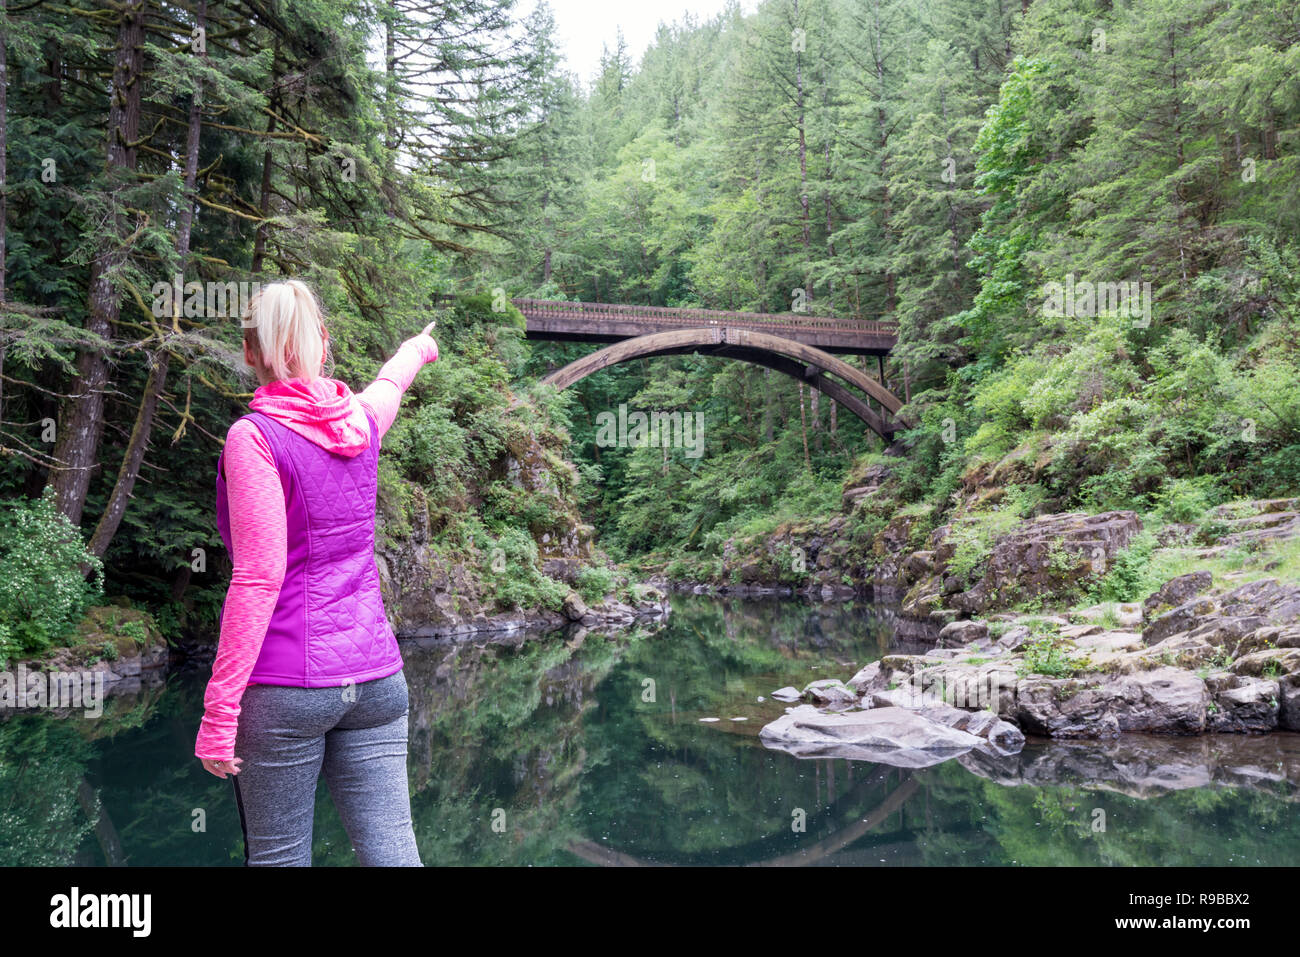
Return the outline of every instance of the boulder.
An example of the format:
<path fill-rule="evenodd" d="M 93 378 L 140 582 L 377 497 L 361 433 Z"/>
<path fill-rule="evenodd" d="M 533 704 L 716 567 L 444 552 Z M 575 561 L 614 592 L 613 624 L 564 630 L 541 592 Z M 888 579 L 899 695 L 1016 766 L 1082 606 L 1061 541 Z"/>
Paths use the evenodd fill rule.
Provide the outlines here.
<path fill-rule="evenodd" d="M 888 675 L 882 675 L 881 661 L 875 661 L 862 668 L 847 682 L 848 686 L 860 693 L 865 693 L 885 687 L 888 681 Z"/>
<path fill-rule="evenodd" d="M 1118 716 L 1120 730 L 1160 733 L 1198 733 L 1205 730 L 1208 695 L 1204 682 L 1194 674 L 1175 668 L 1164 667 L 1149 671 L 1136 673 L 1118 681 L 1118 690 L 1124 705 Z"/>
<path fill-rule="evenodd" d="M 1017 683 L 1015 691 L 1015 720 L 1022 729 L 1030 733 L 1063 738 L 1096 738 L 1117 736 L 1119 732 L 1118 718 L 1110 708 L 1110 696 L 1096 692 L 1075 679 L 1035 678 L 1023 679 Z"/>
<path fill-rule="evenodd" d="M 1017 650 L 1031 638 L 1032 633 L 1029 627 L 1022 625 L 1016 625 L 1007 630 L 1002 636 L 997 639 L 996 645 L 1004 650 L 1011 651 Z"/>
<path fill-rule="evenodd" d="M 971 750 L 982 743 L 981 737 L 929 720 L 917 712 L 901 708 L 889 707 L 855 712 L 827 714 L 805 704 L 796 708 L 760 729 L 760 738 L 766 747 L 783 750 L 802 758 L 841 758 L 913 768 L 928 767 Z"/>
<path fill-rule="evenodd" d="M 1217 600 L 1207 596 L 1200 596 L 1192 599 L 1160 615 L 1150 622 L 1143 632 L 1144 641 L 1148 644 L 1154 644 L 1168 637 L 1191 629 L 1220 612 L 1221 608 Z"/>
<path fill-rule="evenodd" d="M 1256 677 L 1292 675 L 1300 672 L 1300 648 L 1276 648 L 1253 652 L 1233 661 L 1229 670 L 1236 674 Z"/>
<path fill-rule="evenodd" d="M 1279 718 L 1279 687 L 1276 681 L 1237 675 L 1229 672 L 1218 672 L 1207 676 L 1205 683 L 1211 697 L 1207 718 L 1207 731 L 1236 733 L 1269 731 L 1277 727 Z"/>
<path fill-rule="evenodd" d="M 1210 619 L 1188 632 L 1188 637 L 1222 649 L 1230 657 L 1238 657 L 1271 647 L 1270 637 L 1279 629 L 1269 627 L 1267 618 L 1260 616 L 1224 616 Z"/>
<path fill-rule="evenodd" d="M 927 719 L 985 739 L 1000 752 L 1006 754 L 1017 752 L 1024 744 L 1024 734 L 1014 725 L 1001 719 L 989 710 L 967 710 L 942 703 L 933 702 L 916 693 L 913 688 L 900 688 L 873 694 L 870 700 L 872 708 L 897 707 L 915 711 Z"/>
<path fill-rule="evenodd" d="M 1300 675 L 1287 675 L 1279 679 L 1279 726 L 1284 729 L 1292 731 L 1300 731 Z"/>
<path fill-rule="evenodd" d="M 563 604 L 562 611 L 566 618 L 571 621 L 580 621 L 590 614 L 588 607 L 580 595 L 575 591 L 570 591 L 566 596 Z"/>
<path fill-rule="evenodd" d="M 931 574 L 933 553 L 928 551 L 919 551 L 910 554 L 901 564 L 899 576 L 903 584 L 909 586 L 921 580 Z"/>
<path fill-rule="evenodd" d="M 1209 571 L 1198 571 L 1175 577 L 1166 582 L 1143 602 L 1142 609 L 1144 619 L 1150 620 L 1164 610 L 1183 605 L 1212 586 L 1213 578 Z"/>
<path fill-rule="evenodd" d="M 771 693 L 771 698 L 785 702 L 791 702 L 800 700 L 802 696 L 799 691 L 791 686 L 786 686 Z"/>
<path fill-rule="evenodd" d="M 1016 716 L 1021 727 L 1027 731 L 1057 737 L 1110 737 L 1121 732 L 1139 732 L 1177 734 L 1199 733 L 1205 730 L 1209 697 L 1204 682 L 1193 674 L 1169 666 L 1117 676 L 1102 676 L 1079 679 L 1026 678 L 1016 685 Z"/>
<path fill-rule="evenodd" d="M 854 703 L 858 700 L 858 693 L 837 679 L 824 679 L 811 682 L 803 689 L 801 697 L 814 703 L 826 705 L 840 705 Z"/>
<path fill-rule="evenodd" d="M 989 631 L 987 623 L 979 620 L 959 620 L 948 623 L 940 629 L 938 642 L 940 647 L 952 648 L 957 647 L 963 647 L 981 639 L 988 637 Z"/>
<path fill-rule="evenodd" d="M 1139 517 L 1133 511 L 1113 511 L 1095 515 L 1068 513 L 1042 516 L 1023 523 L 993 543 L 981 577 L 974 587 L 951 598 L 947 604 L 968 614 L 979 614 L 994 607 L 1005 607 L 1041 596 L 1062 596 L 1077 589 L 1080 577 L 1105 574 L 1113 560 L 1143 528 Z M 935 550 L 935 563 L 950 558 L 952 537 L 948 536 Z"/>

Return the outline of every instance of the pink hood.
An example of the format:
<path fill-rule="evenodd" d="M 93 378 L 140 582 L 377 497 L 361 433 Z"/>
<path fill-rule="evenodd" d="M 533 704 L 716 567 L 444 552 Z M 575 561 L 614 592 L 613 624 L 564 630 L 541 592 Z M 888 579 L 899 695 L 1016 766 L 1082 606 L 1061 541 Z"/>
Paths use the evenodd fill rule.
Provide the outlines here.
<path fill-rule="evenodd" d="M 256 390 L 250 408 L 277 420 L 296 433 L 329 451 L 352 458 L 369 447 L 370 432 L 365 412 L 358 399 L 346 384 L 336 379 L 319 377 L 309 382 L 298 378 L 275 381 Z"/>

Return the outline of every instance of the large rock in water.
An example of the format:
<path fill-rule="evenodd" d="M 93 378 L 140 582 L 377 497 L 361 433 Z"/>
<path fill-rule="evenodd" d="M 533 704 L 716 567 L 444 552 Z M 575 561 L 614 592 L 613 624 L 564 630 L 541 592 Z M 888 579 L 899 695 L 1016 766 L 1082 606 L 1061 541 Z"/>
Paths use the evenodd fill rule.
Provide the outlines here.
<path fill-rule="evenodd" d="M 1192 673 L 1171 667 L 1162 667 L 1106 680 L 1031 678 L 1022 679 L 1016 686 L 1016 720 L 1026 732 L 1059 737 L 1112 737 L 1123 731 L 1174 734 L 1196 734 L 1205 730 L 1210 697 L 1204 681 Z"/>
<path fill-rule="evenodd" d="M 1269 731 L 1277 727 L 1279 716 L 1279 687 L 1276 681 L 1222 672 L 1207 676 L 1205 683 L 1212 697 L 1207 722 L 1207 731 L 1236 733 Z"/>
<path fill-rule="evenodd" d="M 1300 731 L 1300 675 L 1286 675 L 1279 682 L 1280 705 L 1279 718 L 1279 724 L 1282 728 L 1293 731 Z"/>
<path fill-rule="evenodd" d="M 888 707 L 859 712 L 826 714 L 811 705 L 795 707 L 760 730 L 760 738 L 768 748 L 783 750 L 802 758 L 842 758 L 912 768 L 928 767 L 964 753 L 982 744 L 982 739 L 975 735 L 934 722 L 913 711 L 895 707 Z"/>
<path fill-rule="evenodd" d="M 815 703 L 836 706 L 844 706 L 854 704 L 858 701 L 858 694 L 853 689 L 836 679 L 823 679 L 810 682 L 803 690 L 801 696 Z"/>
<path fill-rule="evenodd" d="M 872 708 L 897 707 L 917 712 L 926 719 L 986 739 L 999 753 L 1015 753 L 1023 747 L 1025 739 L 1020 729 L 987 710 L 969 710 L 927 699 L 925 695 L 910 687 L 901 687 L 893 690 L 873 693 L 869 698 Z"/>

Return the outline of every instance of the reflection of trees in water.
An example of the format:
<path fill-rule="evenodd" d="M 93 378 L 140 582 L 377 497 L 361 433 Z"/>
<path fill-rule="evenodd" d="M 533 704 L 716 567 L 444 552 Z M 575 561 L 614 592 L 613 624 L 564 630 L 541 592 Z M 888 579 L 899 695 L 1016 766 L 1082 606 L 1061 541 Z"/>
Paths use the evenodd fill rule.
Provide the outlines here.
<path fill-rule="evenodd" d="M 617 754 L 614 764 L 589 768 L 583 782 L 583 807 L 609 817 L 610 841 L 601 844 L 593 833 L 573 848 L 585 861 L 604 862 L 613 851 L 639 863 L 742 863 L 789 854 L 806 857 L 822 840 L 835 844 L 835 835 L 889 801 L 893 786 L 872 767 L 840 761 L 799 762 L 763 748 L 754 737 L 759 727 L 718 725 L 701 734 L 699 716 L 736 713 L 736 679 L 791 672 L 791 658 L 799 658 L 804 669 L 820 664 L 827 676 L 842 655 L 877 654 L 871 616 L 848 606 L 800 606 L 787 602 L 681 602 L 663 632 L 632 647 L 598 689 L 602 721 L 586 723 L 587 748 Z M 640 700 L 645 677 L 656 680 L 657 701 Z M 793 815 L 800 810 L 807 816 L 807 832 L 792 830 Z"/>
<path fill-rule="evenodd" d="M 1182 738 L 1131 735 L 1109 742 L 1057 742 L 1029 747 L 1020 755 L 998 760 L 950 762 L 924 772 L 937 802 L 947 807 L 946 816 L 974 825 L 964 832 L 948 825 L 928 843 L 927 863 L 979 862 L 981 856 L 1031 865 L 1291 865 L 1300 844 L 1300 818 L 1294 806 L 1300 791 L 1300 737 L 1280 734 L 1259 736 L 1224 735 Z M 1095 808 L 1104 812 L 1105 830 L 1094 829 Z"/>
<path fill-rule="evenodd" d="M 1019 756 L 992 760 L 975 754 L 918 772 L 839 760 L 800 760 L 761 747 L 755 735 L 773 704 L 754 704 L 754 696 L 807 676 L 844 676 L 842 661 L 868 660 L 880 652 L 880 620 L 861 607 L 686 598 L 663 629 L 649 635 L 584 633 L 505 642 L 403 643 L 411 703 L 410 773 L 416 831 L 425 863 L 778 863 L 1051 864 L 1292 863 L 1300 836 L 1294 801 L 1300 790 L 1300 736 L 1288 735 L 1178 739 L 1126 736 L 1118 741 L 1032 744 Z M 0 723 L 0 864 L 226 864 L 243 862 L 238 820 L 229 782 L 207 775 L 191 756 L 204 687 L 199 676 L 176 677 L 165 691 L 109 701 L 103 720 L 18 715 Z M 315 863 L 350 866 L 355 859 L 323 784 L 316 817 Z M 207 833 L 191 830 L 193 809 L 207 809 Z M 1106 810 L 1106 832 L 1092 831 L 1093 807 Z M 505 810 L 505 834 L 490 828 L 496 807 Z M 797 807 L 806 813 L 806 833 L 790 828 Z M 646 679 L 654 679 L 655 701 L 645 701 Z M 747 724 L 725 720 L 751 708 Z M 718 724 L 700 725 L 700 716 L 722 716 Z"/>
<path fill-rule="evenodd" d="M 93 748 L 69 721 L 22 715 L 0 723 L 0 866 L 77 864 L 76 850 L 93 830 L 93 825 L 78 801 L 78 789 Z"/>
<path fill-rule="evenodd" d="M 808 643 L 780 638 L 791 624 L 779 604 L 767 610 L 710 603 L 681 610 L 664 633 L 633 648 L 598 690 L 607 720 L 587 727 L 587 742 L 638 742 L 643 751 L 621 755 L 617 767 L 594 769 L 584 782 L 583 807 L 616 810 L 609 825 L 616 838 L 575 842 L 573 852 L 591 863 L 814 863 L 830 847 L 837 861 L 911 863 L 1213 863 L 1229 854 L 1243 862 L 1289 863 L 1300 840 L 1300 822 L 1289 809 L 1300 784 L 1300 739 L 1288 735 L 1183 739 L 1126 737 L 1121 743 L 1060 742 L 982 767 L 974 756 L 919 772 L 897 772 L 891 788 L 888 769 L 845 761 L 800 761 L 756 747 L 738 747 L 736 734 L 699 734 L 698 715 L 718 713 L 730 673 L 766 673 L 792 649 L 808 650 Z M 643 674 L 659 675 L 660 702 L 632 707 Z M 793 836 L 790 814 L 799 806 L 808 813 L 808 833 Z M 1093 832 L 1095 807 L 1107 810 L 1107 831 Z M 697 634 L 700 640 L 673 642 L 674 631 Z M 839 787 L 854 795 L 846 804 L 834 798 Z M 1189 820 L 1195 825 L 1197 840 L 1185 840 Z M 854 784 L 870 776 L 874 786 L 858 789 Z M 735 627 L 719 627 L 719 614 Z"/>
<path fill-rule="evenodd" d="M 576 805 L 580 772 L 606 757 L 585 747 L 583 716 L 597 705 L 591 694 L 626 649 L 641 640 L 636 632 L 615 636 L 571 632 L 568 636 L 532 637 L 527 641 L 427 644 L 417 651 L 406 645 L 407 676 L 411 691 L 411 771 L 415 827 L 424 863 L 501 863 L 554 861 L 569 839 L 567 818 Z M 493 812 L 504 811 L 504 833 L 492 830 Z"/>
<path fill-rule="evenodd" d="M 576 841 L 569 846 L 570 853 L 589 863 L 605 866 L 647 866 L 715 864 L 783 867 L 838 863 L 837 855 L 852 845 L 888 845 L 895 836 L 888 829 L 896 814 L 901 821 L 901 809 L 918 792 L 918 783 L 909 772 L 889 768 L 864 766 L 856 784 L 851 779 L 847 793 L 824 807 L 813 809 L 806 818 L 806 830 L 797 832 L 788 821 L 785 830 L 763 835 L 752 841 L 707 853 L 684 854 L 672 849 L 667 854 L 639 856 L 588 840 Z M 824 761 L 826 773 L 833 775 L 834 761 Z M 897 851 L 892 851 L 896 863 L 916 863 L 897 860 Z"/>
<path fill-rule="evenodd" d="M 780 651 L 780 656 L 773 663 L 813 651 L 843 652 L 852 641 L 873 649 L 875 655 L 884 654 L 891 630 L 884 613 L 870 605 L 853 601 L 838 603 L 807 603 L 792 600 L 685 597 L 675 600 L 673 614 L 660 638 L 667 641 L 677 634 L 700 633 L 702 637 L 716 636 L 722 640 L 718 645 L 739 642 L 761 644 Z"/>
<path fill-rule="evenodd" d="M 177 675 L 147 708 L 138 707 L 137 719 L 130 729 L 120 728 L 99 741 L 92 769 L 104 811 L 116 827 L 126 864 L 175 865 L 215 865 L 243 863 L 242 842 L 231 782 L 207 774 L 193 754 L 205 683 L 198 674 Z M 196 811 L 200 809 L 204 830 L 195 831 Z M 96 842 L 100 851 L 97 863 L 105 863 L 102 839 Z"/>
<path fill-rule="evenodd" d="M 163 696 L 162 687 L 152 687 L 133 694 L 105 698 L 102 715 L 92 720 L 76 709 L 18 713 L 0 722 L 0 866 L 123 863 L 120 821 L 115 825 L 113 809 L 102 803 L 100 793 L 87 777 L 93 760 L 114 737 L 143 724 L 152 715 Z"/>

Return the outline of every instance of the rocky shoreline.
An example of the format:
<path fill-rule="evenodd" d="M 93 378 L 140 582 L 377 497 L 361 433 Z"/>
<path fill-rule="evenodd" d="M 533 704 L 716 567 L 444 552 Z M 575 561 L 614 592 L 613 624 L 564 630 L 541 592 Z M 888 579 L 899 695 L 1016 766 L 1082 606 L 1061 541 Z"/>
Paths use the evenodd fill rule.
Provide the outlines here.
<path fill-rule="evenodd" d="M 799 587 L 775 581 L 758 581 L 729 584 L 694 581 L 670 581 L 660 577 L 652 577 L 648 580 L 657 588 L 671 593 L 744 598 L 800 598 L 812 601 L 844 601 L 870 597 L 870 589 L 840 584 L 815 583 Z"/>
<path fill-rule="evenodd" d="M 206 642 L 180 649 L 171 648 L 148 615 L 138 610 L 104 606 L 90 611 L 76 645 L 54 649 L 48 656 L 16 659 L 8 663 L 6 671 L 32 683 L 54 674 L 75 675 L 88 690 L 96 686 L 105 698 L 136 695 L 143 690 L 162 686 L 173 667 L 207 667 L 217 652 L 215 642 Z M 569 629 L 580 633 L 662 623 L 672 611 L 667 594 L 655 587 L 642 587 L 634 605 L 610 597 L 588 606 L 576 592 L 570 592 L 561 612 L 533 609 L 490 614 L 480 608 L 471 614 L 395 631 L 400 642 L 418 639 L 463 640 L 478 636 L 508 637 L 522 633 L 543 634 Z M 0 708 L 0 712 L 24 712 L 46 706 L 20 707 L 11 704 Z M 4 704 L 3 687 L 0 683 L 0 705 Z M 104 619 L 110 615 L 113 620 L 109 625 Z"/>
<path fill-rule="evenodd" d="M 803 703 L 763 729 L 764 742 L 799 754 L 854 756 L 917 767 L 971 752 L 1001 757 L 1017 752 L 1026 735 L 1062 739 L 1112 739 L 1132 733 L 1168 735 L 1245 734 L 1300 730 L 1300 585 L 1242 569 L 1215 574 L 1202 568 L 1174 576 L 1140 602 L 1111 602 L 1076 608 L 1057 600 L 1056 609 L 1032 613 L 999 610 L 1014 602 L 1046 604 L 1072 592 L 1078 579 L 1109 573 L 1143 529 L 1132 511 L 1091 515 L 1072 513 L 1042 516 L 1019 523 L 994 539 L 977 569 L 955 567 L 962 539 L 951 524 L 934 530 L 923 549 L 894 548 L 877 567 L 874 584 L 897 593 L 903 620 L 916 624 L 908 638 L 929 637 L 935 646 L 921 654 L 888 654 L 844 681 L 814 681 L 801 691 L 781 689 Z M 1215 518 L 1224 526 L 1213 543 L 1177 541 L 1195 562 L 1210 562 L 1236 549 L 1262 570 L 1285 565 L 1272 554 L 1300 533 L 1300 502 L 1287 500 L 1250 503 Z"/>
<path fill-rule="evenodd" d="M 633 605 L 610 598 L 589 606 L 577 592 L 569 592 L 561 611 L 535 610 L 489 614 L 480 610 L 467 617 L 416 625 L 407 625 L 397 634 L 400 640 L 418 638 L 463 638 L 480 635 L 507 635 L 523 631 L 550 632 L 572 625 L 590 628 L 608 628 L 663 621 L 671 614 L 669 597 L 659 588 L 642 589 L 641 600 Z"/>

